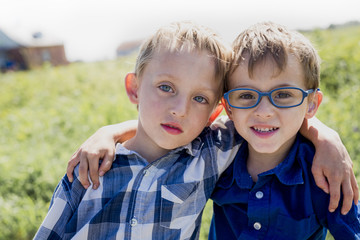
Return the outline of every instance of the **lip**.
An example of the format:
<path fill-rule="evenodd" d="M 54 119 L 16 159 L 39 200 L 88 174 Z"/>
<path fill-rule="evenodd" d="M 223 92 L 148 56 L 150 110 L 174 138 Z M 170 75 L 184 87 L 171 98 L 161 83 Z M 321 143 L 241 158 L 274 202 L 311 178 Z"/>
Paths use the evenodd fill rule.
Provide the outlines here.
<path fill-rule="evenodd" d="M 269 138 L 274 135 L 274 134 L 278 132 L 279 128 L 279 127 L 270 126 L 266 125 L 267 126 L 263 125 L 259 126 L 260 125 L 256 125 L 251 127 L 250 128 L 255 135 L 262 138 Z"/>
<path fill-rule="evenodd" d="M 176 123 L 171 122 L 169 123 L 165 123 L 161 124 L 162 128 L 167 132 L 170 134 L 174 135 L 178 135 L 182 133 L 183 133 L 183 131 L 180 125 Z"/>

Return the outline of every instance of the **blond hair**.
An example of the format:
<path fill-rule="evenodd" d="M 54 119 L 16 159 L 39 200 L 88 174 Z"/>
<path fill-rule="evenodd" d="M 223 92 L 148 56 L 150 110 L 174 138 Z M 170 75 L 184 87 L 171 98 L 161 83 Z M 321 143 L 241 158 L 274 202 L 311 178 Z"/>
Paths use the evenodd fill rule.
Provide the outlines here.
<path fill-rule="evenodd" d="M 166 51 L 173 52 L 186 50 L 190 52 L 193 51 L 207 51 L 210 57 L 213 57 L 215 65 L 215 78 L 221 82 L 222 86 L 220 96 L 222 96 L 224 89 L 224 81 L 228 68 L 231 57 L 231 53 L 230 49 L 215 32 L 208 28 L 188 21 L 184 21 L 180 22 L 175 22 L 167 26 L 162 27 L 153 35 L 142 43 L 135 65 L 135 74 L 139 77 L 141 77 L 147 64 L 150 62 L 153 56 L 156 51 Z"/>
<path fill-rule="evenodd" d="M 317 52 L 308 39 L 298 32 L 288 30 L 283 26 L 270 22 L 265 22 L 256 24 L 248 28 L 239 35 L 233 42 L 233 55 L 231 64 L 229 74 L 233 73 L 240 62 L 244 60 L 246 55 L 248 59 L 248 68 L 249 76 L 252 77 L 255 66 L 270 56 L 276 64 L 280 72 L 286 68 L 288 54 L 293 54 L 298 60 L 302 66 L 305 78 L 305 84 L 308 89 L 318 89 L 320 82 L 320 58 L 317 53 Z"/>

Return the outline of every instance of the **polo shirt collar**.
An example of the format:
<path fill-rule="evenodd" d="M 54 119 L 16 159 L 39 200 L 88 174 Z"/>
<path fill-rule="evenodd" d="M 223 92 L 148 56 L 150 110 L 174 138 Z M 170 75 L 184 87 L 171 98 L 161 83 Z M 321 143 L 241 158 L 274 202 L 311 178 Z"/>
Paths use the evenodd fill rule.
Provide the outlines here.
<path fill-rule="evenodd" d="M 302 169 L 300 165 L 301 159 L 307 157 L 303 154 L 299 154 L 299 146 L 301 142 L 302 136 L 298 134 L 295 141 L 288 154 L 284 161 L 280 163 L 277 167 L 263 173 L 259 174 L 258 182 L 261 181 L 266 181 L 267 176 L 274 175 L 278 178 L 281 183 L 285 185 L 292 185 L 303 184 L 304 182 L 302 173 Z M 248 154 L 248 144 L 245 140 L 239 150 L 234 160 L 233 175 L 232 173 L 233 180 L 228 179 L 228 180 L 223 182 L 224 187 L 228 187 L 235 181 L 240 188 L 249 189 L 253 188 L 253 183 L 252 179 L 247 170 L 246 161 Z"/>
<path fill-rule="evenodd" d="M 188 154 L 192 156 L 196 156 L 201 149 L 204 143 L 200 136 L 199 136 L 190 143 L 186 145 L 179 147 L 170 151 L 169 153 L 174 154 L 175 154 L 181 151 L 185 150 Z M 138 155 L 136 152 L 127 149 L 120 144 L 118 144 L 120 143 L 116 144 L 116 154 L 127 155 L 135 154 Z M 204 132 L 208 130 L 206 129 L 205 129 Z"/>
<path fill-rule="evenodd" d="M 240 188 L 249 189 L 251 189 L 253 185 L 253 181 L 247 170 L 247 166 L 248 150 L 248 144 L 245 140 L 240 147 L 236 156 L 234 160 L 234 165 L 233 172 L 234 180 Z"/>
<path fill-rule="evenodd" d="M 273 169 L 269 171 L 268 170 L 269 174 L 275 174 L 281 183 L 285 185 L 292 185 L 303 184 L 304 182 L 301 165 L 300 164 L 301 160 L 306 156 L 302 154 L 299 154 L 299 149 L 301 140 L 301 136 L 298 134 L 296 137 L 295 141 L 290 150 L 284 161 L 279 164 L 278 166 Z M 266 172 L 263 174 L 266 175 Z"/>

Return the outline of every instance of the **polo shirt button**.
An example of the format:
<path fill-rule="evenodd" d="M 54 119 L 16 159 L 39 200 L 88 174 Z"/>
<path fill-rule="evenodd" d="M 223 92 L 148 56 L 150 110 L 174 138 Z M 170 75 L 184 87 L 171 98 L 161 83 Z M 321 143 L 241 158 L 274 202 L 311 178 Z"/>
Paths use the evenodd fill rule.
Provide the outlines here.
<path fill-rule="evenodd" d="M 137 225 L 137 220 L 134 218 L 130 220 L 130 225 L 133 227 Z"/>
<path fill-rule="evenodd" d="M 257 199 L 262 199 L 264 195 L 262 191 L 257 191 L 255 195 Z"/>
<path fill-rule="evenodd" d="M 255 230 L 260 230 L 261 228 L 261 224 L 259 222 L 255 222 L 253 226 Z"/>

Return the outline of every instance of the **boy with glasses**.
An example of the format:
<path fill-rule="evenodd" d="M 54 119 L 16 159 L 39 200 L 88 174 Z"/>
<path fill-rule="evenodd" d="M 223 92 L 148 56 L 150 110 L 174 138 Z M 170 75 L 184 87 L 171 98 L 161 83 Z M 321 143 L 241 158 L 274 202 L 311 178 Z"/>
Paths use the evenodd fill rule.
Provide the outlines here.
<path fill-rule="evenodd" d="M 298 133 L 304 119 L 309 119 L 314 116 L 322 100 L 322 93 L 318 90 L 320 80 L 319 57 L 308 40 L 299 33 L 290 31 L 283 27 L 272 23 L 261 23 L 248 28 L 237 37 L 233 44 L 234 56 L 227 81 L 228 92 L 224 95 L 227 114 L 233 122 L 238 133 L 246 140 L 241 146 L 233 162 L 221 176 L 212 195 L 214 212 L 209 239 L 287 239 L 325 239 L 328 228 L 336 239 L 360 239 L 360 215 L 359 206 L 353 203 L 349 213 L 342 215 L 339 209 L 332 213 L 327 210 L 330 196 L 317 187 L 311 171 L 311 165 L 316 150 L 311 142 Z"/>

